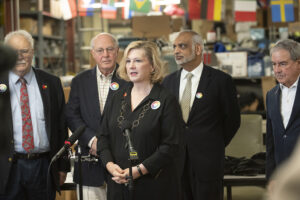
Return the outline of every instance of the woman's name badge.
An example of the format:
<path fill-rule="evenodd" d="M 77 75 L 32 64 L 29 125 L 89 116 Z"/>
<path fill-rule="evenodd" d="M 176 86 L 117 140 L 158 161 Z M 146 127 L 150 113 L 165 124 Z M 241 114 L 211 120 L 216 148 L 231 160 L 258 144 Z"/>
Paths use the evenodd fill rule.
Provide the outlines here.
<path fill-rule="evenodd" d="M 114 90 L 114 91 L 119 89 L 119 84 L 116 82 L 112 82 L 110 86 L 110 89 L 113 90 Z"/>
<path fill-rule="evenodd" d="M 159 108 L 161 104 L 160 101 L 154 101 L 151 105 L 151 109 L 155 110 Z"/>
<path fill-rule="evenodd" d="M 203 97 L 203 94 L 201 92 L 197 92 L 199 93 L 196 93 L 196 98 L 199 99 Z"/>
<path fill-rule="evenodd" d="M 0 84 L 0 92 L 3 93 L 7 90 L 7 86 L 4 84 Z"/>

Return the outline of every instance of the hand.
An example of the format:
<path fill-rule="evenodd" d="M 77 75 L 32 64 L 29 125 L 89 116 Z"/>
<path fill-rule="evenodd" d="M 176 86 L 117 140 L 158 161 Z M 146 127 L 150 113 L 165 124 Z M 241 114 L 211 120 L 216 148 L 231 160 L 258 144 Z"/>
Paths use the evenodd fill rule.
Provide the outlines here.
<path fill-rule="evenodd" d="M 267 186 L 267 190 L 270 195 L 274 192 L 276 185 L 276 180 L 270 180 L 270 181 Z"/>
<path fill-rule="evenodd" d="M 132 168 L 132 173 L 133 179 L 136 179 L 140 177 L 141 176 L 138 171 L 136 166 L 135 166 L 133 167 Z M 126 175 L 124 176 L 129 176 L 129 168 L 126 168 L 124 171 Z"/>
<path fill-rule="evenodd" d="M 136 179 L 140 177 L 141 175 L 138 170 L 137 167 L 138 166 L 134 166 L 132 169 L 132 173 L 133 179 Z M 148 173 L 148 171 L 143 164 L 139 164 L 141 170 L 143 174 L 144 175 Z M 127 168 L 124 170 L 127 176 L 129 176 L 129 168 Z"/>
<path fill-rule="evenodd" d="M 124 170 L 122 169 L 116 164 L 112 162 L 108 162 L 106 165 L 106 167 L 109 172 L 113 177 L 112 178 L 116 183 L 121 184 L 127 183 L 126 174 Z"/>
<path fill-rule="evenodd" d="M 64 172 L 59 171 L 59 182 L 60 186 L 64 184 L 65 180 L 66 180 L 67 174 L 68 173 Z"/>
<path fill-rule="evenodd" d="M 92 143 L 89 153 L 92 155 L 97 156 L 97 138 L 95 138 Z"/>

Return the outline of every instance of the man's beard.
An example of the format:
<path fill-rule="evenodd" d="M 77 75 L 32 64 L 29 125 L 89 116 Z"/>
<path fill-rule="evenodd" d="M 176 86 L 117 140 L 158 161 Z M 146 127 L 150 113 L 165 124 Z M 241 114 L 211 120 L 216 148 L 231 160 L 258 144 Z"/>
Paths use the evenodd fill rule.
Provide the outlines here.
<path fill-rule="evenodd" d="M 194 51 L 190 56 L 180 60 L 176 60 L 175 58 L 175 60 L 178 65 L 182 65 L 187 63 L 193 60 L 194 58 L 195 60 L 196 55 Z"/>

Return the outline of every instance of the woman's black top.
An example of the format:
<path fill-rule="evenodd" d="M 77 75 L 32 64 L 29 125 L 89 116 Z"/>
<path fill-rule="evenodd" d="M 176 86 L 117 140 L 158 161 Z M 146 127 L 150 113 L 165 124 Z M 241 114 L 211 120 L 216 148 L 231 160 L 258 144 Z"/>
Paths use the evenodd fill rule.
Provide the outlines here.
<path fill-rule="evenodd" d="M 138 154 L 138 160 L 133 163 L 134 165 L 142 163 L 150 173 L 134 180 L 134 195 L 135 199 L 175 200 L 179 198 L 179 180 L 174 160 L 178 154 L 179 148 L 179 141 L 182 125 L 180 107 L 176 98 L 158 84 L 154 85 L 149 95 L 132 111 L 131 106 L 131 96 L 132 84 L 115 94 L 107 107 L 106 114 L 103 120 L 100 135 L 98 139 L 98 149 L 100 152 L 100 156 L 104 166 L 110 161 L 117 164 L 123 169 L 130 167 L 128 145 L 122 131 L 124 123 L 130 123 L 132 145 Z M 111 180 L 111 175 L 108 179 L 108 200 L 117 200 L 128 199 L 128 190 L 127 186 L 118 184 Z"/>

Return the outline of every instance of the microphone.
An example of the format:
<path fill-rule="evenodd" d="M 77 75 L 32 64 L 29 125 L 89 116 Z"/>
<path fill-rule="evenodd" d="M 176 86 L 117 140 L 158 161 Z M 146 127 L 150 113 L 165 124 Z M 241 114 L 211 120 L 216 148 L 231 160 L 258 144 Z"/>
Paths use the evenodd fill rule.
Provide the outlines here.
<path fill-rule="evenodd" d="M 138 154 L 136 150 L 134 148 L 131 141 L 131 133 L 130 129 L 131 127 L 131 123 L 128 122 L 130 121 L 124 120 L 122 123 L 121 127 L 123 132 L 124 137 L 125 136 L 127 143 L 129 151 L 130 159 L 131 160 L 137 160 L 138 158 Z"/>
<path fill-rule="evenodd" d="M 18 55 L 17 56 L 17 52 L 10 47 L 5 45 L 0 45 L 0 73 L 1 73 L 14 67 L 16 63 Z"/>
<path fill-rule="evenodd" d="M 57 160 L 62 154 L 74 144 L 77 139 L 81 136 L 84 131 L 86 127 L 87 126 L 83 125 L 81 126 L 66 140 L 64 145 L 52 159 L 51 162 L 53 162 Z"/>

